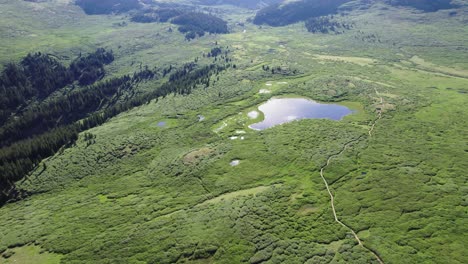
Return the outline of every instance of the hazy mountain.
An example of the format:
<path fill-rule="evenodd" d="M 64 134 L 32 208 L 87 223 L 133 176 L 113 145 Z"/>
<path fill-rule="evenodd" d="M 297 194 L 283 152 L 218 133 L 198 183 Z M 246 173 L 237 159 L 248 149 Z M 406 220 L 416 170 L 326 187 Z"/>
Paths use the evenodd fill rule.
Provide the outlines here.
<path fill-rule="evenodd" d="M 199 4 L 208 5 L 220 5 L 225 4 L 254 9 L 265 7 L 269 5 L 279 3 L 283 1 L 284 0 L 197 0 Z"/>
<path fill-rule="evenodd" d="M 407 6 L 422 10 L 428 12 L 433 12 L 442 9 L 447 9 L 454 8 L 457 6 L 451 2 L 453 1 L 451 0 L 387 0 L 386 3 L 387 3 L 394 6 Z"/>

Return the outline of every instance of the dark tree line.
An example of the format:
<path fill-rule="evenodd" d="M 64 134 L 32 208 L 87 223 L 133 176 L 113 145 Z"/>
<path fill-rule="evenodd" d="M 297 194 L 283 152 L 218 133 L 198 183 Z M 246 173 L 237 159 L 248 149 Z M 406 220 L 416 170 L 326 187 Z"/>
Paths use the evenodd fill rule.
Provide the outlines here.
<path fill-rule="evenodd" d="M 290 4 L 282 4 L 280 3 L 271 5 L 257 12 L 253 22 L 258 25 L 265 24 L 272 26 L 283 26 L 305 20 L 314 17 L 324 16 L 336 13 L 339 6 L 352 0 L 303 0 L 289 3 Z"/>
<path fill-rule="evenodd" d="M 194 38 L 194 34 L 199 36 L 203 36 L 205 32 L 216 34 L 224 34 L 228 32 L 227 22 L 215 16 L 208 14 L 196 12 L 190 12 L 179 16 L 173 19 L 172 23 L 179 25 L 179 31 L 186 34 L 186 38 L 190 39 Z"/>
<path fill-rule="evenodd" d="M 74 143 L 78 138 L 78 133 L 102 124 L 110 118 L 130 109 L 148 103 L 154 99 L 162 97 L 172 93 L 189 94 L 198 86 L 208 87 L 212 76 L 226 69 L 229 65 L 212 64 L 201 67 L 194 62 L 188 63 L 177 69 L 171 66 L 163 71 L 168 76 L 168 81 L 155 90 L 136 94 L 132 89 L 140 82 L 155 78 L 159 75 L 156 71 L 145 68 L 131 76 L 126 76 L 115 78 L 80 89 L 74 90 L 64 95 L 55 97 L 25 111 L 12 121 L 0 128 L 0 204 L 12 199 L 18 198 L 23 193 L 15 188 L 15 182 L 21 180 L 45 158 L 51 156 L 63 147 Z M 116 100 L 124 95 L 128 95 L 125 100 Z"/>
<path fill-rule="evenodd" d="M 189 40 L 203 36 L 207 33 L 218 34 L 223 34 L 228 33 L 228 29 L 227 22 L 220 18 L 209 14 L 198 12 L 192 12 L 192 11 L 180 8 L 175 9 L 173 8 L 162 8 L 155 10 L 149 9 L 137 13 L 132 16 L 131 21 L 142 23 L 163 22 L 171 21 L 170 22 L 179 26 L 178 30 L 182 33 L 184 33 L 187 40 Z"/>
<path fill-rule="evenodd" d="M 104 49 L 100 48 L 96 52 L 85 57 L 80 57 L 73 61 L 70 66 L 70 69 L 73 75 L 74 79 L 78 81 L 80 85 L 88 85 L 92 84 L 98 80 L 102 79 L 104 77 L 105 73 L 104 65 L 109 64 L 114 61 L 114 56 L 112 52 L 108 52 Z"/>
<path fill-rule="evenodd" d="M 14 182 L 20 180 L 39 162 L 43 159 L 52 155 L 63 146 L 68 143 L 75 141 L 78 137 L 79 126 L 74 124 L 75 125 L 64 126 L 53 129 L 34 138 L 23 140 L 16 143 L 10 146 L 1 148 L 0 153 L 0 190 L 5 193 L 14 186 Z M 0 195 L 0 202 L 2 202 L 2 198 L 7 198 Z"/>
<path fill-rule="evenodd" d="M 334 21 L 328 17 L 319 17 L 315 18 L 311 18 L 307 20 L 306 19 L 305 26 L 309 32 L 314 33 L 320 33 L 327 34 L 333 32 L 338 34 L 343 32 L 345 30 L 349 30 L 351 29 L 351 25 L 343 22 L 340 22 Z"/>
<path fill-rule="evenodd" d="M 275 67 L 267 65 L 262 65 L 262 69 L 263 71 L 271 73 L 272 75 L 276 74 L 287 75 L 295 75 L 299 73 L 299 71 L 295 69 L 292 70 L 287 68 L 284 68 L 280 66 Z"/>

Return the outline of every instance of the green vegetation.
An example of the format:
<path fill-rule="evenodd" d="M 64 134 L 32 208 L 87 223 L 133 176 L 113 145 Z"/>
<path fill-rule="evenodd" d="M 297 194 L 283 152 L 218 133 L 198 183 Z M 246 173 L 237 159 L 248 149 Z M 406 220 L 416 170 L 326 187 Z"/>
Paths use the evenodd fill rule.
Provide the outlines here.
<path fill-rule="evenodd" d="M 354 26 L 340 34 L 308 34 L 302 22 L 282 27 L 257 26 L 248 22 L 255 14 L 250 9 L 221 5 L 209 6 L 215 15 L 228 22 L 229 34 L 209 34 L 189 42 L 181 35 L 168 31 L 169 23 L 133 23 L 124 15 L 84 15 L 69 1 L 31 2 L 6 0 L 0 17 L 5 29 L 0 33 L 5 42 L 0 48 L 0 61 L 22 69 L 21 61 L 29 53 L 44 65 L 55 65 L 57 70 L 66 72 L 82 50 L 85 58 L 101 46 L 113 51 L 114 61 L 103 65 L 105 76 L 93 85 L 81 86 L 72 73 L 64 90 L 61 82 L 44 95 L 27 93 L 22 109 L 11 108 L 15 115 L 76 93 L 102 90 L 104 86 L 128 76 L 130 86 L 97 98 L 105 100 L 96 112 L 113 114 L 75 133 L 71 145 L 59 149 L 50 157 L 43 157 L 26 177 L 14 183 L 21 199 L 0 206 L 0 263 L 108 263 L 378 263 L 374 253 L 385 263 L 467 263 L 466 249 L 468 190 L 466 186 L 467 150 L 466 138 L 467 116 L 468 27 L 461 14 L 467 11 L 467 1 L 457 1 L 459 9 L 425 13 L 400 5 L 391 7 L 382 1 L 363 10 L 350 8 L 344 17 L 334 19 Z M 300 96 L 324 102 L 337 102 L 357 111 L 340 121 L 320 120 L 301 120 L 261 131 L 249 130 L 246 114 L 273 96 Z M 355 231 L 365 247 L 361 247 L 349 229 L 334 221 L 328 193 L 319 172 L 330 161 L 323 173 L 335 198 L 337 218 Z M 84 124 L 95 112 L 86 112 L 71 123 Z M 154 78 L 139 77 L 133 82 L 134 75 L 155 72 Z M 238 167 L 229 165 L 232 160 L 240 160 Z"/>
<path fill-rule="evenodd" d="M 62 257 L 61 255 L 48 252 L 44 252 L 40 247 L 32 245 L 22 246 L 23 247 L 13 248 L 9 249 L 2 254 L 2 258 L 0 258 L 0 263 L 4 264 L 17 263 L 25 263 L 46 264 L 59 264 Z"/>

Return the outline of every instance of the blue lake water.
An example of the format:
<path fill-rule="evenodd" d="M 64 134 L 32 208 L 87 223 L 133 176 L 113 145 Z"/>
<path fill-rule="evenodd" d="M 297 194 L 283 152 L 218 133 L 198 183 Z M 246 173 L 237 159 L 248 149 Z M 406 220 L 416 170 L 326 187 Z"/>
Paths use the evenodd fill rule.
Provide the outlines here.
<path fill-rule="evenodd" d="M 316 102 L 315 101 L 303 98 L 274 98 L 259 106 L 259 110 L 264 113 L 264 121 L 250 125 L 250 128 L 256 130 L 263 130 L 278 125 L 296 120 L 305 119 L 325 119 L 340 120 L 345 116 L 354 112 L 347 107 L 335 104 L 324 104 Z"/>

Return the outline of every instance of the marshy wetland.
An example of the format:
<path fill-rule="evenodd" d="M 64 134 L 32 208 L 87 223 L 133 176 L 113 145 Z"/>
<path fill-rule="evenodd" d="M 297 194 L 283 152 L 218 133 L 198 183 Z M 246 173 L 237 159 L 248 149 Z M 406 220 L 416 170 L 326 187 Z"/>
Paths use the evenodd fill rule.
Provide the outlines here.
<path fill-rule="evenodd" d="M 21 69 L 21 59 L 29 53 L 49 54 L 67 69 L 77 57 L 85 58 L 101 47 L 113 52 L 114 62 L 102 66 L 105 77 L 92 86 L 70 86 L 56 91 L 44 100 L 51 108 L 32 97 L 13 111 L 55 109 L 62 106 L 77 110 L 79 119 L 120 110 L 109 116 L 95 116 L 101 123 L 77 134 L 75 140 L 33 165 L 34 169 L 15 183 L 22 196 L 0 207 L 0 263 L 251 263 L 276 263 L 307 264 L 330 263 L 408 264 L 467 263 L 466 238 L 468 196 L 466 170 L 468 164 L 466 139 L 468 94 L 468 29 L 466 22 L 468 0 L 453 0 L 463 7 L 426 13 L 406 6 L 387 4 L 398 2 L 424 2 L 428 0 L 388 1 L 348 1 L 342 15 L 327 18 L 329 22 L 351 25 L 337 33 L 309 33 L 303 21 L 280 27 L 251 24 L 257 10 L 217 3 L 267 3 L 275 0 L 183 0 L 164 1 L 166 7 L 174 6 L 212 14 L 228 22 L 228 34 L 207 34 L 188 40 L 172 22 L 139 23 L 130 19 L 134 13 L 85 14 L 74 2 L 99 3 L 95 1 L 48 0 L 34 1 L 2 0 L 0 13 L 1 29 L 0 61 L 4 64 L 12 62 Z M 54 118 L 39 118 L 31 111 L 13 120 L 25 131 L 41 120 L 51 121 L 50 128 L 56 131 L 57 123 Z M 19 154 L 20 149 L 37 150 L 25 140 L 18 149 L 1 146 L 2 158 Z M 127 74 L 131 78 L 116 89 L 101 90 Z M 164 90 L 163 96 L 124 108 L 133 99 L 148 98 Z M 43 148 L 64 131 L 58 130 L 54 137 L 37 137 Z M 66 124 L 66 111 L 57 111 L 57 119 Z M 55 101 L 64 98 L 76 99 L 70 108 L 66 102 Z M 145 69 L 155 72 L 154 78 L 145 79 Z M 9 170 L 22 164 L 13 161 L 10 167 L 0 166 Z M 153 13 L 142 13 L 142 18 L 154 19 Z M 153 6 L 156 1 L 131 1 Z M 208 70 L 214 63 L 224 68 Z M 2 125 L 0 133 L 13 130 Z M 159 8 L 147 5 L 143 12 Z M 106 0 L 101 3 L 130 0 Z"/>

